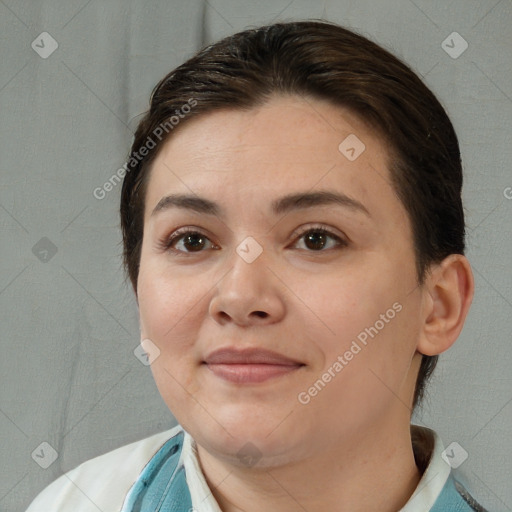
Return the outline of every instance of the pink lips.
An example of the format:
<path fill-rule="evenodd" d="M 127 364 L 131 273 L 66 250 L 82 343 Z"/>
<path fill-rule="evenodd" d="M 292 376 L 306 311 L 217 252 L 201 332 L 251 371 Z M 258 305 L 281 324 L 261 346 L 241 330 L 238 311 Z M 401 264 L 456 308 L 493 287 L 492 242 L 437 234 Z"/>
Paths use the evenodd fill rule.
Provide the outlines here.
<path fill-rule="evenodd" d="M 257 383 L 265 381 L 268 379 L 288 374 L 304 366 L 303 363 L 293 360 L 275 352 L 256 348 L 240 350 L 229 348 L 224 348 L 213 352 L 206 358 L 204 362 L 215 375 L 231 382 L 240 383 Z"/>

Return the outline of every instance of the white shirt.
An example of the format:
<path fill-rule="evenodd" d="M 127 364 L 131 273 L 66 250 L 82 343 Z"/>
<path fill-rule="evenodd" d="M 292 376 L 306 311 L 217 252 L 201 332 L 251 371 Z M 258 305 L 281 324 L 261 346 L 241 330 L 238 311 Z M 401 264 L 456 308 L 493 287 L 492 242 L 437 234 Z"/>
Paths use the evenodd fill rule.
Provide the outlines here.
<path fill-rule="evenodd" d="M 164 443 L 179 432 L 184 431 L 183 447 L 180 458 L 184 465 L 194 512 L 222 512 L 207 484 L 199 464 L 195 440 L 178 424 L 172 429 L 124 446 L 85 462 L 60 477 L 42 491 L 31 504 L 26 512 L 120 512 L 126 496 L 145 466 Z M 450 474 L 451 469 L 441 456 L 444 448 L 440 439 L 435 432 L 425 429 L 434 436 L 435 443 L 430 462 L 413 494 L 407 503 L 399 512 L 424 512 L 430 510 L 441 492 Z"/>

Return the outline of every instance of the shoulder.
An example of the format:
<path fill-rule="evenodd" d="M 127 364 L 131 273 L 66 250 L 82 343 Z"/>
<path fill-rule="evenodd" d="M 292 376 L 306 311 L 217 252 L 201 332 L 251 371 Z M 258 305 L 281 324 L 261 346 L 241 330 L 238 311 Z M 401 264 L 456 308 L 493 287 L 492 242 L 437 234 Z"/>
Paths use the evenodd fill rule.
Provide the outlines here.
<path fill-rule="evenodd" d="M 64 474 L 43 490 L 30 505 L 26 512 L 51 512 L 55 511 L 64 512 L 85 512 L 103 510 L 111 512 L 121 510 L 125 496 L 138 477 L 144 467 L 156 452 L 169 440 L 184 430 L 178 425 L 171 429 L 130 444 L 126 445 L 82 463 L 74 469 Z"/>

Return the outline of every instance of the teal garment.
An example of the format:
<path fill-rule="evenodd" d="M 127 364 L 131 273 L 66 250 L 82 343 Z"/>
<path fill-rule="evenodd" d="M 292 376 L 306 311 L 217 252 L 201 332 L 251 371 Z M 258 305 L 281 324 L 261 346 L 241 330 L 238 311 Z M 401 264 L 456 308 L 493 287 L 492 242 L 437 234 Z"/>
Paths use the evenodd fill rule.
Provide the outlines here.
<path fill-rule="evenodd" d="M 165 443 L 144 468 L 137 480 L 128 493 L 121 512 L 187 512 L 192 509 L 192 504 L 185 473 L 185 469 L 182 464 L 178 464 L 183 445 L 184 432 L 180 432 Z"/>
<path fill-rule="evenodd" d="M 180 432 L 165 443 L 146 465 L 127 495 L 121 512 L 188 512 L 193 510 L 191 497 L 183 464 L 179 463 L 183 445 L 184 433 Z M 451 474 L 430 512 L 486 512 L 486 510 L 473 499 L 462 485 Z"/>
<path fill-rule="evenodd" d="M 470 512 L 474 511 L 481 512 L 487 512 L 485 508 L 482 507 L 454 477 L 451 473 L 440 494 L 430 512 L 442 512 L 446 511 L 453 512 Z"/>

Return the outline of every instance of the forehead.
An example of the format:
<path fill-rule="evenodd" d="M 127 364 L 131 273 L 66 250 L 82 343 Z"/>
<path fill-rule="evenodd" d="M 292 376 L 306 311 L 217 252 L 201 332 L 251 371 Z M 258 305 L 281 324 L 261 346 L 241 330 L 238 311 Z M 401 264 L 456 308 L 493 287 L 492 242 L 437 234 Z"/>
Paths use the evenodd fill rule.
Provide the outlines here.
<path fill-rule="evenodd" d="M 403 217 L 404 211 L 390 184 L 389 157 L 386 146 L 375 130 L 350 111 L 316 99 L 288 96 L 274 98 L 264 105 L 248 110 L 222 110 L 202 115 L 188 121 L 170 137 L 154 161 L 146 193 L 146 219 L 166 193 L 187 193 L 209 198 L 224 205 L 226 212 L 236 215 L 252 206 L 259 210 L 270 210 L 270 204 L 283 195 L 306 190 L 329 190 L 342 193 L 362 203 L 378 218 L 384 211 L 391 215 Z"/>

